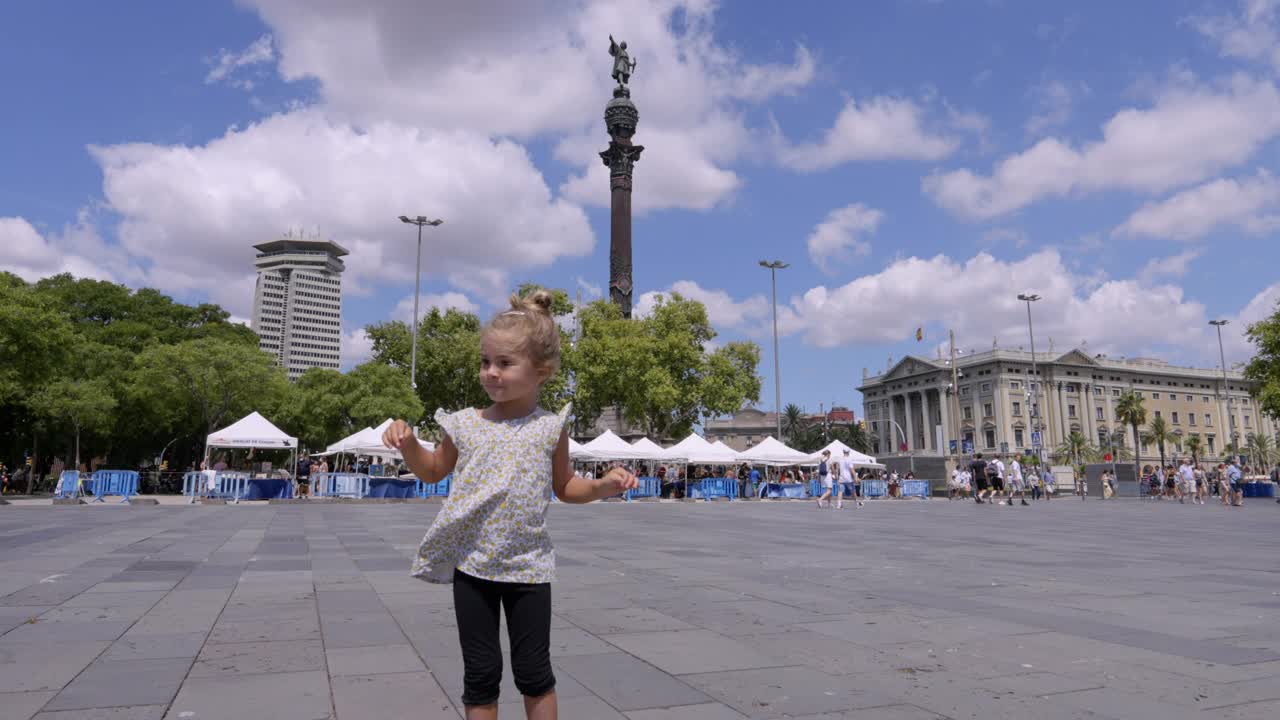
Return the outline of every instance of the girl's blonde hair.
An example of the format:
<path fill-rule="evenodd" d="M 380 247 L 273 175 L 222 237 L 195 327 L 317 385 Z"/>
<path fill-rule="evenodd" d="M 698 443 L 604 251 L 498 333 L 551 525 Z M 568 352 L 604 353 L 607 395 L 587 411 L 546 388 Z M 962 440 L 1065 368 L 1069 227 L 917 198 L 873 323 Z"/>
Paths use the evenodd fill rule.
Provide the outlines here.
<path fill-rule="evenodd" d="M 553 296 L 545 290 L 537 290 L 523 297 L 513 294 L 510 299 L 510 309 L 494 316 L 482 331 L 482 339 L 496 333 L 512 343 L 513 349 L 526 355 L 536 367 L 548 369 L 550 375 L 554 375 L 560 367 L 560 334 L 551 314 Z"/>

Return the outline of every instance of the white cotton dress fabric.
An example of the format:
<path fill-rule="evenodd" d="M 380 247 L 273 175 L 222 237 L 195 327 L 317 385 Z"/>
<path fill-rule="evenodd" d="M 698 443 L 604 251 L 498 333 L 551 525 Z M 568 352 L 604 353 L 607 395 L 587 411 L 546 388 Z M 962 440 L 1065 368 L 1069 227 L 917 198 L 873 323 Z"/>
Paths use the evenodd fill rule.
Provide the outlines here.
<path fill-rule="evenodd" d="M 491 581 L 525 583 L 549 583 L 555 578 L 555 552 L 546 527 L 546 512 L 552 496 L 552 455 L 567 421 L 570 408 L 568 404 L 557 414 L 539 408 L 523 418 L 495 422 L 482 417 L 480 410 L 471 408 L 451 413 L 438 410 L 434 418 L 459 450 L 449 495 L 421 543 L 410 574 L 431 583 L 452 583 L 455 568 L 470 576 Z"/>

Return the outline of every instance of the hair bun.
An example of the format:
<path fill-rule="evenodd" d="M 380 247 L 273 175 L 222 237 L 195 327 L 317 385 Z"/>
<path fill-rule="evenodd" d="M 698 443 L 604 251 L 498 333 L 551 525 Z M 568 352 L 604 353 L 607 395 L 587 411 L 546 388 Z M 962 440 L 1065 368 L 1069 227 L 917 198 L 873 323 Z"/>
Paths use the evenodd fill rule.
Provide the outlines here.
<path fill-rule="evenodd" d="M 550 316 L 554 299 L 551 293 L 545 290 L 540 289 L 522 297 L 513 295 L 510 301 L 513 310 L 530 310 L 540 312 Z"/>

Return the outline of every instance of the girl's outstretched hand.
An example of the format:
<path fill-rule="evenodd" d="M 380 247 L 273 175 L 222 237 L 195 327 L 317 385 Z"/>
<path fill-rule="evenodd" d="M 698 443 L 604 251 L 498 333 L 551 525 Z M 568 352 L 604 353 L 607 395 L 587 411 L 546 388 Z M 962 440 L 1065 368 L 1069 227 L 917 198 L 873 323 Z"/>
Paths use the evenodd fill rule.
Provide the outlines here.
<path fill-rule="evenodd" d="M 383 442 L 386 447 L 402 451 L 407 443 L 412 443 L 416 444 L 416 437 L 412 427 L 402 420 L 396 420 L 388 427 L 383 436 Z"/>
<path fill-rule="evenodd" d="M 597 481 L 605 492 L 604 496 L 609 497 L 638 487 L 638 481 L 635 475 L 620 467 L 616 467 L 607 472 L 604 476 Z"/>

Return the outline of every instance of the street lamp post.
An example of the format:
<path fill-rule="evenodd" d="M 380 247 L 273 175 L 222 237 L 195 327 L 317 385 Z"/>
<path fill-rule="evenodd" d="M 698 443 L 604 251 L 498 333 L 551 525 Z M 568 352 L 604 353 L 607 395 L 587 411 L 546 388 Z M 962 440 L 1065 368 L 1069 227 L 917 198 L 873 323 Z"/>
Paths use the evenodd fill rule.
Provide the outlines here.
<path fill-rule="evenodd" d="M 404 223 L 418 226 L 417 241 L 417 249 L 414 308 L 412 332 L 411 369 L 411 386 L 416 392 L 416 352 L 418 336 L 417 328 L 418 320 L 420 286 L 421 264 L 422 230 L 423 226 L 438 226 L 443 223 L 443 219 L 429 219 L 424 216 L 418 216 L 411 218 L 402 214 L 399 219 Z"/>
<path fill-rule="evenodd" d="M 1227 428 L 1229 435 L 1229 441 L 1239 454 L 1239 448 L 1236 439 L 1236 430 L 1232 413 L 1232 406 L 1225 360 L 1221 328 L 1230 322 L 1226 320 L 1213 320 L 1208 323 L 1216 327 L 1219 346 L 1223 385 L 1223 390 L 1226 395 L 1227 423 Z"/>
<path fill-rule="evenodd" d="M 1032 366 L 1032 381 L 1028 385 L 1026 394 L 1028 398 L 1029 410 L 1032 414 L 1033 420 L 1033 433 L 1040 435 L 1040 442 L 1036 448 L 1036 457 L 1043 463 L 1043 453 L 1044 439 L 1041 433 L 1040 417 L 1041 407 L 1039 403 L 1039 390 L 1041 385 L 1039 377 L 1035 351 L 1033 326 L 1032 321 L 1031 304 L 1041 299 L 1039 295 L 1028 293 L 1022 293 L 1017 296 L 1018 300 L 1026 302 Z"/>
<path fill-rule="evenodd" d="M 776 437 L 781 441 L 780 371 L 779 366 L 779 355 L 777 325 L 776 292 L 776 270 L 788 268 L 789 264 L 778 260 L 770 261 L 760 260 L 759 265 L 771 270 L 773 335 L 775 376 L 775 395 Z"/>

